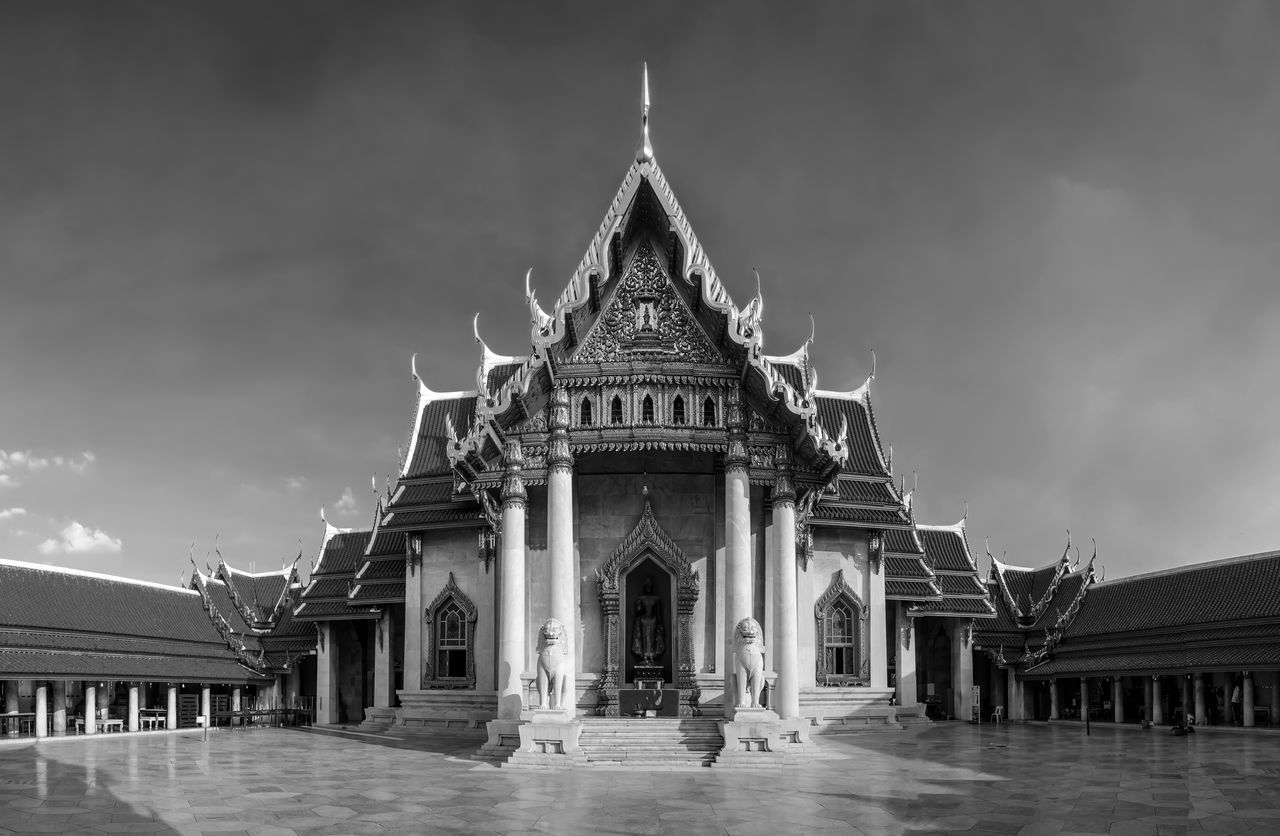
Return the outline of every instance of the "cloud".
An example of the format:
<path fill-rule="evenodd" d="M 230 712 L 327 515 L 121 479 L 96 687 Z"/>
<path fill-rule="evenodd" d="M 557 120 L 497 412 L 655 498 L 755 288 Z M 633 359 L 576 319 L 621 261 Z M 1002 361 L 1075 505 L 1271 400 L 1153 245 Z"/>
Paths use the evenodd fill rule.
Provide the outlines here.
<path fill-rule="evenodd" d="M 58 455 L 48 456 L 39 456 L 30 451 L 10 451 L 0 450 L 0 486 L 15 486 L 19 484 L 12 474 L 16 472 L 36 472 L 51 468 L 60 469 L 67 469 L 76 474 L 83 474 L 96 459 L 96 455 L 89 451 L 85 451 L 79 457 Z"/>
<path fill-rule="evenodd" d="M 122 549 L 122 541 L 109 535 L 100 529 L 92 529 L 73 521 L 61 531 L 58 539 L 47 539 L 37 547 L 42 554 L 56 554 L 119 553 Z"/>
<path fill-rule="evenodd" d="M 12 507 L 14 508 L 0 509 L 0 520 L 7 520 L 26 515 L 27 513 L 26 509 L 21 507 Z"/>
<path fill-rule="evenodd" d="M 359 506 L 350 487 L 346 487 L 341 497 L 333 507 L 338 514 L 348 516 L 356 514 L 359 510 Z"/>
<path fill-rule="evenodd" d="M 288 476 L 285 480 L 286 487 L 290 490 L 300 490 L 308 484 L 308 479 L 303 476 Z"/>

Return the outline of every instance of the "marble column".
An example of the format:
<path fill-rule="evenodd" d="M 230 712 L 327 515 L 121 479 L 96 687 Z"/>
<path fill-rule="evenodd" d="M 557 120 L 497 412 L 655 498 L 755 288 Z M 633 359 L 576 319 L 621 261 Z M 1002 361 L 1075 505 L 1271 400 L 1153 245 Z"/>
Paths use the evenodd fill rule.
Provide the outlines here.
<path fill-rule="evenodd" d="M 1192 680 L 1190 674 L 1184 674 L 1179 677 L 1180 681 L 1180 693 L 1182 717 L 1184 723 L 1190 723 L 1195 721 L 1195 717 L 1192 690 Z"/>
<path fill-rule="evenodd" d="M 406 537 L 404 650 L 403 659 L 403 690 L 414 691 L 422 689 L 424 649 L 423 642 L 425 613 L 423 608 L 421 572 L 423 553 L 423 535 L 416 532 Z"/>
<path fill-rule="evenodd" d="M 1280 724 L 1280 671 L 1272 672 L 1271 681 L 1271 687 L 1269 721 L 1270 726 L 1274 727 Z"/>
<path fill-rule="evenodd" d="M 385 607 L 375 626 L 374 687 L 374 706 L 380 708 L 389 708 L 393 705 L 394 670 L 392 645 L 395 627 L 391 607 Z"/>
<path fill-rule="evenodd" d="M 1079 682 L 1080 694 L 1080 714 L 1078 719 L 1083 720 L 1088 719 L 1090 706 L 1089 704 L 1090 698 L 1087 677 L 1081 677 Z"/>
<path fill-rule="evenodd" d="M 34 733 L 37 738 L 47 737 L 49 731 L 48 716 L 48 685 L 46 681 L 40 680 L 35 682 L 34 696 L 35 700 L 34 709 L 35 716 L 34 721 Z"/>
<path fill-rule="evenodd" d="M 128 688 L 127 729 L 132 732 L 140 731 L 139 700 L 139 684 L 136 682 L 129 682 Z"/>
<path fill-rule="evenodd" d="M 524 461 L 520 440 L 512 437 L 507 443 L 505 454 L 505 471 L 502 490 L 502 531 L 501 536 L 499 656 L 498 663 L 499 719 L 518 720 L 523 708 L 523 686 L 521 678 L 525 668 L 526 648 L 525 564 L 526 552 L 525 523 L 527 496 L 521 473 Z"/>
<path fill-rule="evenodd" d="M 1205 687 L 1204 674 L 1198 672 L 1194 674 L 1194 713 L 1196 725 L 1205 725 L 1207 721 L 1206 702 L 1206 692 Z"/>
<path fill-rule="evenodd" d="M 339 670 L 339 651 L 337 638 L 338 632 L 333 622 L 318 622 L 316 705 L 316 724 L 335 724 L 340 721 Z"/>
<path fill-rule="evenodd" d="M 1060 712 L 1059 683 L 1057 679 L 1050 679 L 1048 683 L 1050 694 L 1050 709 L 1049 720 L 1060 720 Z"/>
<path fill-rule="evenodd" d="M 17 680 L 8 680 L 4 682 L 4 710 L 5 714 L 16 715 L 19 711 L 19 696 L 20 682 Z M 18 736 L 18 724 L 15 717 L 8 725 L 8 734 L 11 736 Z"/>
<path fill-rule="evenodd" d="M 1243 676 L 1241 685 L 1242 693 L 1242 723 L 1244 727 L 1255 727 L 1254 706 L 1254 679 L 1251 672 L 1245 672 Z"/>
<path fill-rule="evenodd" d="M 1162 679 L 1158 676 L 1152 677 L 1151 688 L 1151 702 L 1152 706 L 1151 721 L 1154 725 L 1163 725 L 1165 721 L 1164 717 Z"/>
<path fill-rule="evenodd" d="M 83 686 L 84 708 L 84 729 L 86 734 L 97 734 L 97 687 L 95 683 L 85 682 Z"/>
<path fill-rule="evenodd" d="M 888 644 L 886 611 L 887 612 L 885 567 L 883 556 L 883 537 L 878 533 L 873 533 L 868 542 L 869 574 L 869 599 L 870 621 L 869 628 L 870 684 L 871 688 L 888 688 L 888 671 L 887 658 Z"/>
<path fill-rule="evenodd" d="M 53 695 L 52 700 L 52 731 L 55 736 L 62 736 L 66 734 L 67 728 L 67 684 L 65 680 L 55 680 L 52 684 Z"/>
<path fill-rule="evenodd" d="M 899 705 L 905 708 L 913 708 L 918 704 L 917 696 L 916 642 L 918 638 L 913 619 L 907 615 L 907 603 L 895 602 L 893 606 L 895 632 L 896 671 L 897 675 L 896 688 L 896 698 Z"/>
<path fill-rule="evenodd" d="M 953 699 L 952 715 L 955 719 L 970 721 L 974 716 L 972 697 L 973 683 L 973 654 L 971 640 L 971 622 L 955 622 L 951 632 L 952 677 L 954 694 Z"/>
<path fill-rule="evenodd" d="M 570 717 L 576 716 L 577 704 L 576 677 L 579 636 L 576 597 L 573 521 L 573 461 L 568 442 L 568 428 L 570 421 L 569 393 L 559 385 L 551 396 L 549 447 L 547 456 L 548 472 L 547 501 L 547 544 L 550 568 L 550 614 L 564 626 L 568 667 L 566 688 L 567 694 L 559 696 L 560 705 Z"/>
<path fill-rule="evenodd" d="M 179 728 L 178 703 L 178 687 L 171 683 L 167 686 L 166 709 L 166 728 L 170 730 L 175 730 Z"/>
<path fill-rule="evenodd" d="M 204 683 L 201 687 L 200 713 L 205 719 L 206 728 L 212 727 L 213 723 L 212 713 L 211 686 Z"/>
<path fill-rule="evenodd" d="M 724 680 L 725 684 L 724 713 L 729 718 L 740 704 L 745 685 L 736 681 L 734 629 L 740 620 L 754 616 L 751 565 L 751 529 L 750 490 L 748 474 L 749 454 L 746 445 L 745 419 L 741 391 L 735 388 L 728 395 L 726 422 L 728 430 L 728 444 L 725 456 L 725 550 L 726 588 L 724 617 L 725 633 Z"/>
<path fill-rule="evenodd" d="M 1019 684 L 1016 679 L 1014 672 L 1011 668 L 1005 668 L 1006 702 L 1005 717 L 1010 720 L 1021 719 L 1020 695 Z"/>
<path fill-rule="evenodd" d="M 241 687 L 237 686 L 232 689 L 230 709 L 233 714 L 241 711 L 243 706 L 242 699 L 242 691 Z M 229 725 L 236 725 L 240 724 L 241 720 L 233 716 L 229 721 Z"/>
<path fill-rule="evenodd" d="M 777 446 L 775 459 L 776 475 L 773 496 L 773 531 L 775 535 L 774 568 L 776 574 L 774 615 L 776 622 L 775 666 L 778 676 L 775 689 L 774 709 L 782 719 L 797 719 L 800 715 L 799 692 L 799 637 L 797 587 L 795 493 L 791 469 L 792 452 L 788 443 Z"/>
<path fill-rule="evenodd" d="M 1113 712 L 1113 720 L 1117 723 L 1123 723 L 1125 718 L 1123 700 L 1123 677 L 1117 676 L 1112 678 L 1111 691 L 1111 697 Z"/>
<path fill-rule="evenodd" d="M 1143 721 L 1149 724 L 1153 722 L 1153 709 L 1152 705 L 1153 695 L 1153 686 L 1151 676 L 1142 676 L 1144 701 L 1143 712 Z"/>

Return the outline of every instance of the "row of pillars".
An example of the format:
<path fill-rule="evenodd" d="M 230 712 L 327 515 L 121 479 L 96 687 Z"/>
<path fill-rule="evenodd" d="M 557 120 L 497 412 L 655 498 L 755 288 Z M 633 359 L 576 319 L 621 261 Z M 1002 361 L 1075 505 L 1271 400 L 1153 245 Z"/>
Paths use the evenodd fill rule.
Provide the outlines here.
<path fill-rule="evenodd" d="M 56 736 L 64 735 L 68 732 L 67 680 L 34 681 L 34 735 L 41 739 L 51 733 Z M 108 696 L 105 686 L 99 691 L 100 682 L 85 681 L 83 685 L 84 713 L 83 722 L 85 734 L 96 734 L 108 704 Z M 4 716 L 9 722 L 8 733 L 12 736 L 19 732 L 14 720 L 20 713 L 20 680 L 6 680 L 4 684 Z M 142 728 L 140 718 L 142 682 L 129 682 L 128 690 L 127 730 L 138 731 Z M 178 686 L 171 684 L 167 686 L 165 725 L 168 730 L 178 729 Z M 208 719 L 211 711 L 211 689 L 206 684 L 201 691 L 201 714 Z M 241 689 L 237 687 L 232 690 L 232 711 L 241 711 Z"/>
<path fill-rule="evenodd" d="M 1143 690 L 1142 716 L 1138 719 L 1157 725 L 1173 722 L 1175 718 L 1164 716 L 1164 687 L 1167 679 L 1177 679 L 1181 689 L 1180 700 L 1185 714 L 1189 709 L 1195 725 L 1205 725 L 1210 721 L 1207 694 L 1211 684 L 1203 673 L 1162 676 L 1141 675 Z M 1240 706 L 1237 710 L 1231 700 L 1232 692 L 1224 693 L 1225 704 L 1218 709 L 1225 712 L 1230 704 L 1232 711 L 1238 711 L 1241 716 L 1232 720 L 1247 728 L 1256 726 L 1256 695 L 1254 674 L 1246 670 L 1234 684 L 1240 689 Z M 1007 681 L 1010 719 L 1021 719 L 1024 711 L 1024 683 L 1009 674 Z M 1124 677 L 1111 677 L 1111 720 L 1117 723 L 1126 722 L 1124 691 Z M 1271 723 L 1280 722 L 1280 671 L 1269 673 L 1271 680 L 1269 715 Z M 1063 714 L 1061 688 L 1068 680 L 1058 679 L 1050 681 L 1050 720 L 1061 719 Z M 1089 711 L 1089 678 L 1079 678 L 1079 711 Z"/>
<path fill-rule="evenodd" d="M 523 706 L 523 678 L 527 647 L 525 599 L 526 587 L 526 517 L 527 495 L 522 475 L 524 459 L 520 440 L 513 438 L 507 441 L 502 496 L 502 524 L 498 690 L 500 719 L 518 719 Z M 753 575 L 751 569 L 751 518 L 746 429 L 740 391 L 732 392 L 727 407 L 728 446 L 725 458 L 725 560 L 724 657 L 726 713 L 744 703 L 746 685 L 735 681 L 734 630 L 739 621 L 753 615 Z M 569 398 L 561 386 L 552 395 L 548 458 L 548 549 L 550 564 L 550 614 L 565 627 L 570 672 L 566 692 L 574 697 L 560 703 L 567 713 L 574 713 L 576 698 L 574 667 L 578 631 L 573 536 L 573 459 L 568 446 Z M 774 710 L 785 720 L 799 717 L 799 641 L 795 539 L 795 493 L 792 481 L 790 448 L 781 444 L 777 451 L 777 471 L 773 497 L 773 528 L 776 539 L 775 614 L 777 628 L 774 661 L 777 677 L 772 699 Z M 884 619 L 871 619 L 871 652 L 885 654 Z M 883 600 L 884 574 L 878 562 L 873 563 L 871 600 Z M 885 686 L 883 659 L 872 664 L 873 686 Z"/>

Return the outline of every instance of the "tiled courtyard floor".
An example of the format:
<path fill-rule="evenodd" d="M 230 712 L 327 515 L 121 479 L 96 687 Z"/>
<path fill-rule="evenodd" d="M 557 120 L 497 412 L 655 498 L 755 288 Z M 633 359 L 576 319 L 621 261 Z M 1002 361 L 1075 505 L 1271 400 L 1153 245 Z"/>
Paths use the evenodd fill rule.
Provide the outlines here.
<path fill-rule="evenodd" d="M 469 832 L 794 834 L 820 831 L 854 833 L 1113 833 L 1117 834 L 1280 833 L 1280 736 L 1200 733 L 1183 739 L 1161 731 L 1096 727 L 1087 739 L 1079 726 L 972 726 L 952 722 L 917 731 L 852 735 L 820 741 L 828 758 L 786 772 L 715 770 L 648 771 L 603 769 L 555 772 L 500 769 L 464 759 L 474 746 L 372 736 L 336 736 L 302 730 L 220 731 L 203 743 L 198 733 L 160 734 L 0 745 L 0 833 L 72 832 L 301 834 Z"/>

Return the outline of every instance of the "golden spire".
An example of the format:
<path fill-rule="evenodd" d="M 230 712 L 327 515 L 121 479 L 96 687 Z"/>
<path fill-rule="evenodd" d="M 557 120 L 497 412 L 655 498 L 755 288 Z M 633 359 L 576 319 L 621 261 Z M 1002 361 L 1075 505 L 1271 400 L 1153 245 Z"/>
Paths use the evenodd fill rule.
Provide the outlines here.
<path fill-rule="evenodd" d="M 653 149 L 650 141 L 648 129 L 648 117 L 650 105 L 649 87 L 646 62 L 643 66 L 643 88 L 642 111 L 642 139 L 636 155 L 637 162 L 647 162 L 653 159 Z"/>

